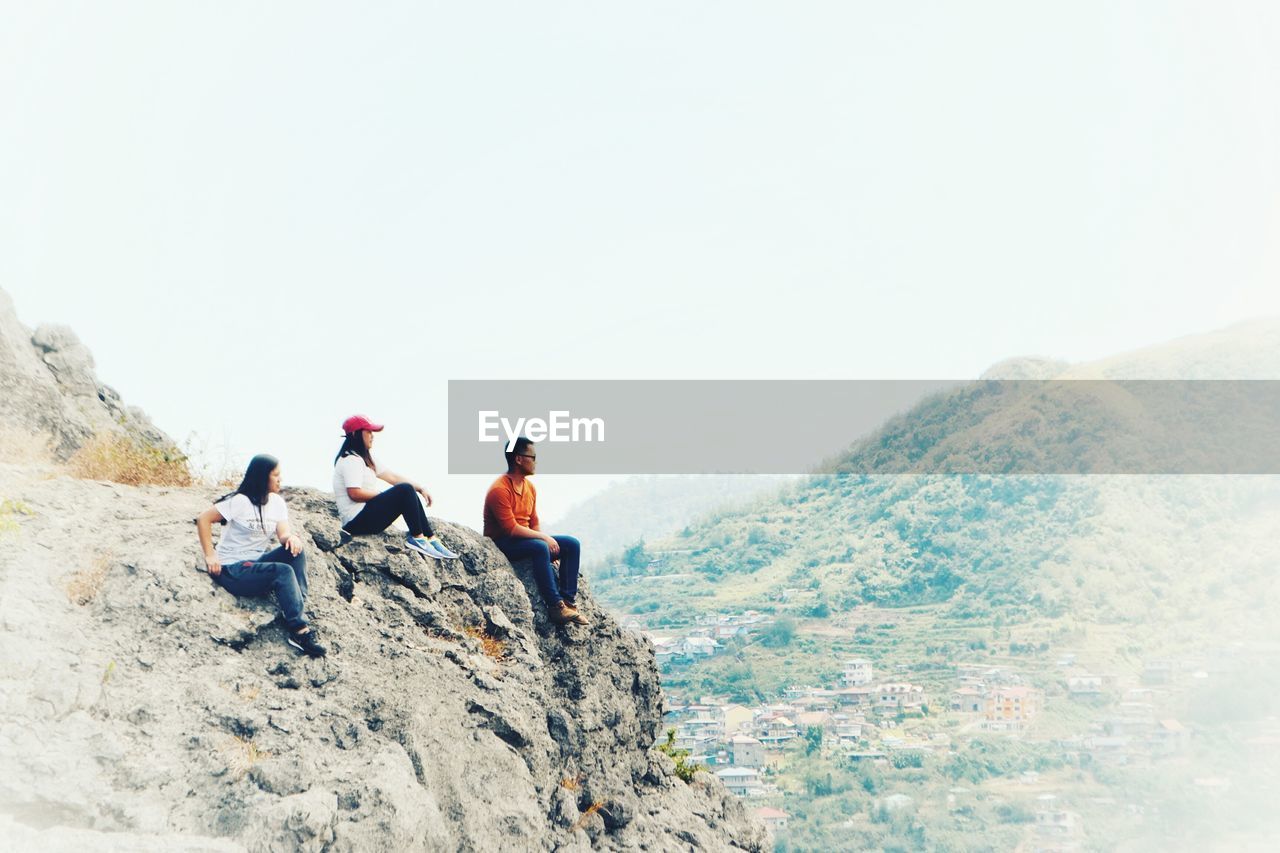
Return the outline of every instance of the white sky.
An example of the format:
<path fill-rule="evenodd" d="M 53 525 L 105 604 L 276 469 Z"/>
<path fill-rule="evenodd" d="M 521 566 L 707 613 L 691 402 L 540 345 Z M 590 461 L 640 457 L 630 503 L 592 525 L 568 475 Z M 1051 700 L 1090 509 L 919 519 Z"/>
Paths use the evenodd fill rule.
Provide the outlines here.
<path fill-rule="evenodd" d="M 1270 2 L 632 3 L 157 3 L 4 3 L 0 42 L 0 279 L 26 324 L 69 323 L 94 352 L 100 375 L 171 434 L 243 463 L 255 451 L 280 455 L 288 481 L 327 487 L 342 418 L 356 410 L 386 421 L 380 460 L 434 490 L 441 516 L 476 524 L 485 479 L 446 477 L 446 380 L 465 378 L 964 378 L 1011 354 L 1090 359 L 1280 310 L 1277 270 L 1280 8 Z M 547 519 L 600 483 L 549 477 L 539 486 Z"/>

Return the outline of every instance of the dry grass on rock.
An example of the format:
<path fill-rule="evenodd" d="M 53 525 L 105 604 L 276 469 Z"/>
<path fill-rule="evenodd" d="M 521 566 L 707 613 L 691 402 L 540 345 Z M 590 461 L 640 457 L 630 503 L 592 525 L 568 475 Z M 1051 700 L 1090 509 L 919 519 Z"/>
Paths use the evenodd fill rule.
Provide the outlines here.
<path fill-rule="evenodd" d="M 173 448 L 162 448 L 145 445 L 128 436 L 113 434 L 97 436 L 74 454 L 67 464 L 72 476 L 83 479 L 103 480 L 129 485 L 151 485 L 185 487 L 192 485 L 193 480 L 185 455 Z"/>
<path fill-rule="evenodd" d="M 583 811 L 579 817 L 571 827 L 570 832 L 585 828 L 586 825 L 591 816 L 595 814 L 605 805 L 605 801 L 601 800 L 597 800 L 589 805 L 587 809 Z"/>
<path fill-rule="evenodd" d="M 86 606 L 94 600 L 104 584 L 110 565 L 110 556 L 101 554 L 93 558 L 89 566 L 73 572 L 66 580 L 64 586 L 69 600 L 78 606 Z"/>
<path fill-rule="evenodd" d="M 228 771 L 236 778 L 243 778 L 256 764 L 265 759 L 271 757 L 271 753 L 261 749 L 251 740 L 237 735 L 228 737 L 222 748 Z"/>
<path fill-rule="evenodd" d="M 466 627 L 465 633 L 479 641 L 484 654 L 495 662 L 501 664 L 507 660 L 508 654 L 505 641 L 494 637 L 481 628 L 477 627 Z"/>

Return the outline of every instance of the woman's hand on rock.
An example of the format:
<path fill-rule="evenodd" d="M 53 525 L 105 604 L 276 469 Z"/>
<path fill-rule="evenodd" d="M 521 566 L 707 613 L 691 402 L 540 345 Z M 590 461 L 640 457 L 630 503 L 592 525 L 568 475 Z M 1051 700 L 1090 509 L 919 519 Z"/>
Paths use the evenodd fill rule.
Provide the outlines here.
<path fill-rule="evenodd" d="M 206 556 L 205 558 L 207 571 L 212 576 L 216 577 L 220 575 L 221 571 L 221 565 L 216 556 Z"/>

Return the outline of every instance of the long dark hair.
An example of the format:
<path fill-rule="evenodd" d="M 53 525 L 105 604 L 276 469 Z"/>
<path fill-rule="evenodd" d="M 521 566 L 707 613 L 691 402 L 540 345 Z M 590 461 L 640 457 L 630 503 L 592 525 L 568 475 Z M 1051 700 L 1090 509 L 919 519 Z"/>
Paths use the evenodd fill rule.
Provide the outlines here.
<path fill-rule="evenodd" d="M 365 445 L 362 434 L 364 430 L 358 430 L 354 432 L 346 434 L 344 441 L 334 461 L 335 466 L 341 458 L 350 455 L 359 456 L 370 469 L 376 471 L 376 466 L 368 449 Z"/>
<path fill-rule="evenodd" d="M 270 492 L 269 479 L 270 475 L 279 464 L 279 460 L 271 455 L 262 454 L 252 457 L 241 483 L 233 494 L 244 494 L 255 505 L 261 507 L 266 504 Z"/>
<path fill-rule="evenodd" d="M 270 475 L 280 463 L 277 458 L 267 454 L 260 454 L 253 457 L 248 464 L 243 478 L 236 490 L 219 499 L 217 503 L 240 494 L 245 495 L 258 509 L 259 518 L 265 532 L 265 522 L 263 518 L 263 508 L 267 502 L 270 492 Z"/>

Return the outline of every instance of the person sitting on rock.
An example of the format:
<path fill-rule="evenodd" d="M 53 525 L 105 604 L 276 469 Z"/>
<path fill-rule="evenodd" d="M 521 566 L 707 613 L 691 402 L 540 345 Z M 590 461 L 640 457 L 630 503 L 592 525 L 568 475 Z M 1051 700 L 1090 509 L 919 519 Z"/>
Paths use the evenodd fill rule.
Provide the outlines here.
<path fill-rule="evenodd" d="M 536 454 L 531 440 L 522 436 L 517 438 L 505 453 L 508 471 L 493 483 L 487 493 L 484 505 L 483 531 L 513 563 L 525 559 L 531 559 L 535 579 L 553 623 L 587 625 L 589 621 L 576 609 L 575 600 L 579 576 L 580 542 L 572 536 L 551 536 L 541 531 L 536 507 L 536 491 L 529 479 L 536 471 Z"/>
<path fill-rule="evenodd" d="M 274 591 L 285 620 L 287 642 L 313 658 L 324 657 L 326 652 L 306 620 L 303 609 L 307 591 L 306 563 L 300 540 L 290 533 L 287 507 L 280 493 L 281 475 L 278 460 L 270 455 L 257 455 L 250 462 L 238 488 L 198 516 L 196 526 L 208 573 L 226 590 L 236 596 L 258 596 Z M 212 542 L 212 526 L 215 522 L 227 525 L 215 549 Z M 267 553 L 273 531 L 281 546 Z"/>
<path fill-rule="evenodd" d="M 365 535 L 384 531 L 398 518 L 403 517 L 409 529 L 405 540 L 409 547 L 429 557 L 440 559 L 456 559 L 458 555 L 449 550 L 434 533 L 425 511 L 432 501 L 430 494 L 422 487 L 388 470 L 377 468 L 371 454 L 374 433 L 384 430 L 384 425 L 374 423 L 362 415 L 354 415 L 343 422 L 344 441 L 335 459 L 333 488 L 344 531 L 350 535 Z"/>

